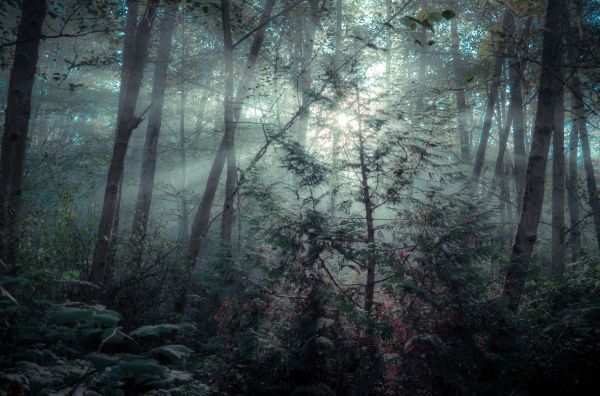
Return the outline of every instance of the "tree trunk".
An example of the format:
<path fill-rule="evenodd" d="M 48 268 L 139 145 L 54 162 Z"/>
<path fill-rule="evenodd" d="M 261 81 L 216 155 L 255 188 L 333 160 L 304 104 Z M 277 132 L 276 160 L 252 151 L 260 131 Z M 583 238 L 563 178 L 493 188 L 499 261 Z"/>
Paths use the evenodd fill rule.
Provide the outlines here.
<path fill-rule="evenodd" d="M 554 124 L 554 113 L 558 94 L 561 88 L 561 82 L 555 76 L 559 75 L 557 64 L 560 59 L 560 47 L 562 30 L 563 6 L 562 0 L 548 0 L 545 27 L 543 32 L 542 67 L 540 79 L 536 117 L 533 131 L 531 148 L 527 168 L 523 205 L 503 289 L 503 295 L 508 301 L 509 308 L 516 312 L 520 302 L 534 244 L 537 238 L 537 230 L 541 214 L 544 196 L 545 176 L 548 152 Z"/>
<path fill-rule="evenodd" d="M 318 0 L 309 0 L 309 12 L 308 17 L 304 20 L 303 14 L 301 17 L 304 22 L 304 26 L 302 38 L 302 54 L 301 67 L 298 84 L 302 97 L 301 107 L 303 110 L 298 119 L 298 141 L 302 146 L 306 146 L 306 136 L 310 114 L 310 108 L 308 105 L 311 100 L 312 76 L 312 67 L 314 47 L 314 39 L 317 27 L 319 23 L 319 4 Z"/>
<path fill-rule="evenodd" d="M 564 269 L 565 247 L 564 199 L 565 191 L 565 170 L 564 147 L 564 91 L 562 88 L 557 100 L 555 114 L 555 124 L 552 136 L 552 145 L 553 149 L 552 154 L 552 275 L 558 278 L 562 277 Z M 559 77 L 562 79 L 562 73 Z"/>
<path fill-rule="evenodd" d="M 510 92 L 510 104 L 509 109 L 513 124 L 514 171 L 517 207 L 520 211 L 522 204 L 526 171 L 527 156 L 525 146 L 525 132 L 524 123 L 523 102 L 521 88 L 521 83 L 525 68 L 526 60 L 519 60 L 519 55 L 516 50 L 518 42 L 514 44 L 512 53 L 514 57 L 509 64 Z M 526 40 L 531 19 L 528 19 L 526 26 L 523 32 L 522 40 Z M 512 25 L 514 26 L 514 15 Z"/>
<path fill-rule="evenodd" d="M 336 103 L 340 103 L 342 93 L 339 86 L 340 76 L 340 70 L 343 66 L 341 57 L 342 37 L 343 4 L 341 0 L 336 0 L 336 18 L 335 47 L 334 58 L 332 66 L 332 75 L 334 82 L 336 97 Z M 391 47 L 390 42 L 390 33 L 388 32 L 386 36 L 387 42 L 386 61 L 385 84 L 386 110 L 389 110 L 390 86 L 390 72 L 391 68 L 390 64 L 391 60 L 390 53 Z M 340 130 L 337 128 L 332 128 L 332 135 L 331 161 L 333 169 L 337 166 L 339 154 L 339 148 Z M 329 207 L 331 214 L 334 214 L 337 200 L 338 179 L 335 171 L 332 176 L 334 186 L 331 192 Z M 389 18 L 391 5 L 389 0 L 386 2 L 387 12 L 387 18 Z"/>
<path fill-rule="evenodd" d="M 125 91 L 117 121 L 117 129 L 113 148 L 113 152 L 108 172 L 103 205 L 98 231 L 98 238 L 92 263 L 90 278 L 93 282 L 100 282 L 104 280 L 113 235 L 115 222 L 117 218 L 124 167 L 124 162 L 132 132 L 143 119 L 135 116 L 135 111 L 147 56 L 151 29 L 159 0 L 150 0 L 142 17 L 136 28 L 135 42 L 127 81 L 122 83 L 122 87 Z"/>
<path fill-rule="evenodd" d="M 465 88 L 465 78 L 463 70 L 463 64 L 462 55 L 460 49 L 460 43 L 458 33 L 457 22 L 454 17 L 451 21 L 451 27 L 452 49 L 453 63 L 456 88 L 457 116 L 460 145 L 461 160 L 467 163 L 470 159 L 470 145 L 467 127 L 468 108 L 467 106 Z"/>
<path fill-rule="evenodd" d="M 235 131 L 236 127 L 234 118 L 233 105 L 233 45 L 231 33 L 229 10 L 229 4 L 228 0 L 221 0 L 222 21 L 224 40 L 224 140 L 226 143 L 227 169 L 227 173 L 225 189 L 225 196 L 221 227 L 221 242 L 227 251 L 230 249 L 234 215 L 234 192 L 237 180 L 235 146 Z"/>
<path fill-rule="evenodd" d="M 14 264 L 17 253 L 19 241 L 19 232 L 17 228 L 18 218 L 21 202 L 28 131 L 31 111 L 31 100 L 39 53 L 39 48 L 43 22 L 47 11 L 47 5 L 45 0 L 23 0 L 21 7 L 21 20 L 19 24 L 12 68 L 10 73 L 6 106 L 4 132 L 2 138 L 0 165 L 0 259 L 6 266 Z"/>
<path fill-rule="evenodd" d="M 576 125 L 581 141 L 581 147 L 584 163 L 586 182 L 588 193 L 588 200 L 592 213 L 597 243 L 600 250 L 600 199 L 596 182 L 593 163 L 591 155 L 590 145 L 586 122 L 586 116 L 585 105 L 583 101 L 583 93 L 581 81 L 577 70 L 575 70 L 571 80 L 571 87 L 573 98 L 573 103 L 572 107 L 576 121 Z M 577 29 L 574 25 L 566 36 L 568 55 L 570 64 L 576 65 L 578 57 L 577 48 L 577 44 L 574 38 L 578 35 Z M 581 8 L 581 3 L 577 2 L 577 7 Z M 566 14 L 568 16 L 569 10 L 567 6 Z"/>
<path fill-rule="evenodd" d="M 367 241 L 366 239 L 368 253 L 367 254 L 367 279 L 365 287 L 365 291 L 364 308 L 367 313 L 370 313 L 373 305 L 374 298 L 376 265 L 375 254 L 375 232 L 373 215 L 374 207 L 371 197 L 371 193 L 368 179 L 366 158 L 366 154 L 362 132 L 362 127 L 360 101 L 360 95 L 357 87 L 356 98 L 357 96 L 357 105 L 359 141 L 359 156 L 361 176 L 362 194 L 363 202 L 365 210 L 365 217 L 367 228 Z"/>
<path fill-rule="evenodd" d="M 187 42 L 185 36 L 185 21 L 182 21 L 182 43 L 181 54 L 182 58 L 180 68 L 180 97 L 179 148 L 181 172 L 181 190 L 182 194 L 181 205 L 181 210 L 179 228 L 179 240 L 181 244 L 186 243 L 189 237 L 189 224 L 188 205 L 186 201 L 186 194 L 188 186 L 187 170 L 186 147 L 185 116 L 186 99 L 185 72 L 187 68 L 185 61 L 187 57 Z"/>
<path fill-rule="evenodd" d="M 142 239 L 146 232 L 150 210 L 153 191 L 157 156 L 158 141 L 161 126 L 167 73 L 172 45 L 172 38 L 175 25 L 178 2 L 168 3 L 163 19 L 160 23 L 159 30 L 159 45 L 153 78 L 152 97 L 152 107 L 149 114 L 143 153 L 139 188 L 134 213 L 132 232 L 135 238 Z"/>
<path fill-rule="evenodd" d="M 577 118 L 574 114 L 577 106 L 577 98 L 571 94 L 571 111 L 573 114 L 572 123 L 569 138 L 568 173 L 568 177 L 566 180 L 566 189 L 569 215 L 570 233 L 569 242 L 571 246 L 571 255 L 572 261 L 577 261 L 579 253 L 581 249 L 581 232 L 579 222 L 579 204 L 577 156 L 579 136 L 577 124 Z"/>
<path fill-rule="evenodd" d="M 494 57 L 494 63 L 492 77 L 492 81 L 488 95 L 486 109 L 479 143 L 474 163 L 472 175 L 472 179 L 474 183 L 478 183 L 483 168 L 487 146 L 491 128 L 493 115 L 498 93 L 502 71 L 502 67 L 504 60 L 505 38 L 500 38 L 496 49 L 496 53 Z M 503 20 L 503 32 L 507 32 L 510 24 L 513 19 L 510 9 L 507 8 L 504 13 Z"/>
<path fill-rule="evenodd" d="M 192 268 L 195 264 L 196 259 L 200 250 L 202 240 L 208 228 L 210 220 L 210 214 L 218 185 L 220 176 L 228 154 L 228 148 L 230 143 L 226 138 L 226 134 L 224 134 L 209 173 L 204 192 L 199 206 L 195 216 L 193 224 L 187 251 L 188 267 Z M 233 105 L 233 128 L 235 128 L 235 124 L 239 118 L 243 102 L 247 96 L 254 73 L 254 69 L 260 49 L 264 40 L 266 28 L 272 12 L 275 0 L 267 0 L 263 12 L 263 16 L 260 22 L 261 28 L 256 31 L 248 56 L 241 81 Z"/>

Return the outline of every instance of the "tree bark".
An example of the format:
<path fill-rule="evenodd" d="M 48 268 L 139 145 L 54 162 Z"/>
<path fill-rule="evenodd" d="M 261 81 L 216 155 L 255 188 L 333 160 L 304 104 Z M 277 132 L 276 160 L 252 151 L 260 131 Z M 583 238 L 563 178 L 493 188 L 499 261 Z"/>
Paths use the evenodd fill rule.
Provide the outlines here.
<path fill-rule="evenodd" d="M 182 244 L 187 242 L 189 238 L 189 222 L 188 205 L 186 201 L 186 194 L 188 186 L 187 168 L 186 147 L 185 115 L 187 95 L 186 96 L 185 75 L 186 68 L 185 61 L 187 57 L 187 43 L 185 35 L 185 20 L 182 23 L 182 43 L 181 54 L 182 58 L 180 66 L 180 109 L 179 113 L 180 117 L 179 124 L 179 147 L 181 174 L 181 190 L 182 194 L 181 203 L 181 210 L 179 226 L 179 240 Z"/>
<path fill-rule="evenodd" d="M 525 136 L 524 119 L 523 102 L 521 88 L 521 84 L 526 63 L 525 59 L 520 61 L 518 52 L 516 50 L 518 41 L 516 40 L 511 52 L 514 57 L 509 64 L 510 92 L 510 101 L 509 112 L 511 113 L 513 132 L 514 171 L 517 208 L 521 208 L 524 190 L 527 156 L 525 145 Z M 531 19 L 528 19 L 526 26 L 523 32 L 522 40 L 526 40 Z M 516 17 L 512 14 L 513 20 L 512 25 L 514 26 Z"/>
<path fill-rule="evenodd" d="M 179 2 L 170 2 L 167 6 L 159 27 L 159 46 L 153 75 L 152 100 L 152 107 L 149 113 L 143 152 L 139 187 L 134 212 L 132 231 L 134 237 L 142 240 L 146 232 L 149 217 L 154 184 L 155 173 L 157 158 L 158 140 L 162 122 L 162 115 L 167 74 L 172 45 L 172 38 L 176 20 L 176 15 Z"/>
<path fill-rule="evenodd" d="M 564 197 L 565 195 L 565 169 L 564 146 L 564 89 L 561 89 L 557 99 L 555 114 L 555 121 L 554 130 L 552 136 L 552 145 L 553 149 L 552 154 L 552 275 L 558 278 L 562 277 L 564 269 L 565 247 Z M 562 73 L 559 77 L 562 79 Z"/>
<path fill-rule="evenodd" d="M 135 111 L 147 56 L 151 29 L 159 0 L 149 0 L 148 4 L 144 13 L 136 28 L 135 42 L 127 81 L 122 82 L 122 87 L 125 91 L 117 121 L 117 127 L 112 156 L 108 172 L 103 205 L 98 231 L 98 236 L 90 273 L 90 279 L 94 282 L 100 282 L 104 281 L 109 253 L 114 232 L 115 222 L 117 218 L 124 167 L 124 162 L 132 132 L 136 129 L 142 119 L 135 116 Z"/>
<path fill-rule="evenodd" d="M 228 0 L 221 0 L 222 21 L 224 40 L 224 141 L 226 142 L 227 168 L 227 174 L 225 188 L 225 196 L 221 226 L 221 242 L 224 248 L 229 251 L 231 242 L 234 214 L 234 192 L 237 180 L 237 174 L 235 148 L 235 131 L 236 127 L 234 118 L 233 107 L 233 46 L 229 12 L 229 4 Z"/>
<path fill-rule="evenodd" d="M 576 121 L 576 125 L 581 141 L 581 148 L 584 162 L 584 166 L 586 178 L 586 184 L 588 192 L 588 200 L 592 214 L 596 238 L 600 250 L 600 198 L 594 172 L 594 167 L 591 155 L 590 145 L 586 122 L 586 116 L 585 105 L 583 101 L 583 93 L 581 81 L 577 70 L 575 70 L 571 80 L 571 87 L 573 98 L 573 103 L 572 107 Z M 578 34 L 577 28 L 574 25 L 566 36 L 569 63 L 576 65 L 578 56 L 576 42 L 574 39 Z M 580 2 L 576 2 L 578 9 L 582 6 Z M 569 10 L 566 6 L 566 15 L 569 15 Z"/>
<path fill-rule="evenodd" d="M 47 12 L 47 5 L 45 0 L 23 0 L 21 7 L 21 20 L 19 24 L 12 68 L 10 73 L 0 160 L 0 259 L 6 265 L 14 264 L 17 254 L 19 242 L 18 219 L 21 203 L 28 131 L 31 112 L 31 101 L 38 60 L 40 40 L 43 22 Z"/>
<path fill-rule="evenodd" d="M 577 156 L 579 136 L 579 129 L 577 126 L 577 117 L 575 114 L 575 109 L 577 106 L 577 98 L 571 93 L 571 111 L 573 115 L 571 128 L 569 136 L 568 171 L 568 177 L 566 180 L 566 190 L 568 206 L 570 230 L 569 243 L 571 246 L 571 257 L 572 261 L 577 261 L 581 247 L 581 232 L 579 222 L 579 204 Z"/>
<path fill-rule="evenodd" d="M 357 86 L 356 98 L 357 96 L 357 104 L 359 143 L 359 156 L 361 176 L 362 195 L 365 212 L 365 219 L 367 227 L 367 261 L 366 265 L 367 269 L 367 280 L 365 286 L 365 291 L 364 308 L 367 313 L 371 312 L 374 300 L 375 282 L 376 263 L 375 254 L 375 232 L 373 215 L 374 209 L 368 178 L 366 158 L 366 153 L 364 145 L 364 140 L 362 132 L 362 127 L 360 97 L 359 91 Z"/>
<path fill-rule="evenodd" d="M 500 38 L 496 50 L 492 75 L 492 82 L 488 93 L 486 109 L 481 132 L 480 139 L 473 166 L 472 179 L 474 183 L 478 183 L 483 168 L 487 146 L 489 138 L 494 110 L 498 94 L 502 71 L 502 67 L 504 60 L 505 38 Z M 503 32 L 506 33 L 513 18 L 510 9 L 507 8 L 504 13 L 503 20 Z"/>
<path fill-rule="evenodd" d="M 509 308 L 517 312 L 522 295 L 534 244 L 537 238 L 537 230 L 541 214 L 544 196 L 545 176 L 548 152 L 554 124 L 554 113 L 558 95 L 561 88 L 561 82 L 555 77 L 560 74 L 557 65 L 559 60 L 562 29 L 562 21 L 564 8 L 562 0 L 548 0 L 545 27 L 543 33 L 542 56 L 541 63 L 542 67 L 539 86 L 536 117 L 533 131 L 531 151 L 528 160 L 523 205 L 503 288 L 503 296 L 507 299 Z"/>

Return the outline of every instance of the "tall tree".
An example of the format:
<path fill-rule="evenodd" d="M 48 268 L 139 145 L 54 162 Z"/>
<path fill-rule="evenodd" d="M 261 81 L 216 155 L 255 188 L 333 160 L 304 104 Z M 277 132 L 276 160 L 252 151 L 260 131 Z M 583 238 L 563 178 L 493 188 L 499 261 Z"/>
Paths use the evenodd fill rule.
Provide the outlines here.
<path fill-rule="evenodd" d="M 565 233 L 564 210 L 565 184 L 565 167 L 564 144 L 564 89 L 562 89 L 558 95 L 555 113 L 555 123 L 552 138 L 552 244 L 552 272 L 554 276 L 561 277 L 564 269 L 565 249 Z M 562 79 L 562 75 L 557 76 Z"/>
<path fill-rule="evenodd" d="M 579 252 L 581 249 L 581 235 L 579 210 L 578 175 L 577 157 L 579 136 L 579 130 L 577 126 L 577 117 L 574 110 L 577 106 L 577 98 L 571 94 L 571 113 L 573 114 L 569 137 L 568 164 L 568 176 L 566 180 L 566 189 L 569 217 L 569 241 L 571 253 L 571 259 L 575 262 L 578 258 Z"/>
<path fill-rule="evenodd" d="M 121 74 L 129 76 L 125 81 L 121 81 L 121 89 L 123 97 L 117 118 L 117 128 L 113 148 L 112 156 L 107 176 L 103 205 L 98 230 L 98 235 L 90 273 L 90 279 L 95 282 L 100 282 L 104 281 L 106 269 L 117 217 L 121 192 L 124 163 L 130 139 L 132 133 L 142 121 L 141 116 L 136 116 L 135 112 L 147 57 L 152 25 L 155 17 L 158 4 L 158 0 L 149 0 L 144 13 L 137 25 L 131 60 L 128 71 Z"/>
<path fill-rule="evenodd" d="M 592 158 L 588 131 L 587 128 L 587 120 L 582 85 L 578 70 L 574 70 L 570 86 L 573 97 L 573 109 L 575 120 L 575 127 L 578 131 L 579 137 L 581 141 L 581 147 L 583 158 L 588 196 L 588 200 L 592 214 L 597 243 L 600 250 L 600 198 L 594 172 L 594 166 Z M 579 36 L 577 27 L 573 26 L 566 38 L 569 61 L 570 64 L 577 65 L 579 55 L 577 48 L 578 40 L 574 39 Z M 574 3 L 576 5 L 578 14 L 582 14 L 582 2 L 575 0 Z M 569 15 L 570 11 L 567 6 L 565 13 Z"/>
<path fill-rule="evenodd" d="M 471 151 L 467 120 L 468 116 L 468 108 L 466 98 L 464 69 L 461 50 L 460 49 L 460 39 L 458 33 L 458 23 L 454 17 L 451 21 L 451 30 L 453 65 L 456 88 L 456 100 L 457 116 L 460 144 L 461 161 L 466 162 L 470 159 Z"/>
<path fill-rule="evenodd" d="M 491 129 L 493 116 L 499 89 L 502 72 L 502 66 L 504 62 L 504 54 L 506 41 L 505 37 L 512 19 L 513 20 L 510 9 L 507 7 L 503 15 L 502 26 L 502 33 L 497 35 L 497 44 L 494 50 L 494 61 L 491 80 L 491 85 L 488 94 L 486 108 L 478 147 L 473 165 L 472 180 L 478 182 L 482 172 L 485 158 L 486 151 Z"/>
<path fill-rule="evenodd" d="M 564 5 L 563 0 L 548 0 L 546 12 L 545 28 L 543 32 L 541 71 L 538 93 L 537 109 L 532 138 L 532 145 L 528 160 L 523 205 L 503 288 L 503 295 L 508 301 L 509 308 L 515 312 L 518 308 L 522 295 L 534 244 L 537 238 L 537 232 L 543 204 L 545 183 L 545 174 L 549 148 L 555 121 L 554 113 L 559 92 L 561 88 L 561 81 L 557 78 L 559 74 L 560 49 L 564 11 Z"/>
<path fill-rule="evenodd" d="M 513 38 L 510 52 L 512 56 L 509 65 L 510 93 L 510 99 L 509 112 L 512 120 L 513 136 L 514 170 L 517 208 L 521 209 L 524 189 L 525 177 L 527 157 L 525 145 L 525 135 L 524 116 L 522 92 L 522 82 L 526 64 L 526 60 L 520 58 L 517 48 L 521 47 L 522 42 L 527 41 L 531 19 L 529 18 L 523 31 L 520 39 Z M 510 26 L 514 35 L 517 16 L 513 14 L 513 20 Z"/>
<path fill-rule="evenodd" d="M 31 101 L 38 60 L 40 40 L 42 35 L 42 27 L 47 11 L 47 5 L 45 0 L 23 0 L 21 6 L 21 19 L 19 24 L 12 68 L 10 73 L 0 162 L 0 259 L 5 265 L 13 264 L 16 257 L 19 243 L 18 219 L 21 202 L 27 141 L 31 111 Z"/>
<path fill-rule="evenodd" d="M 194 219 L 187 251 L 188 266 L 193 267 L 199 252 L 204 235 L 208 227 L 210 220 L 210 214 L 222 170 L 228 157 L 231 140 L 231 135 L 226 137 L 224 133 L 210 170 L 202 198 Z M 235 128 L 236 123 L 239 119 L 242 105 L 249 92 L 250 86 L 254 76 L 255 67 L 258 56 L 264 40 L 266 28 L 270 20 L 275 0 L 267 0 L 263 9 L 263 15 L 259 23 L 259 28 L 255 31 L 253 40 L 247 58 L 246 63 L 233 104 L 232 114 L 233 116 L 233 128 Z"/>
<path fill-rule="evenodd" d="M 162 122 L 162 115 L 167 74 L 171 53 L 173 32 L 175 27 L 176 17 L 179 1 L 169 1 L 167 5 L 159 27 L 159 45 L 154 70 L 152 92 L 152 106 L 149 112 L 143 153 L 139 187 L 134 212 L 132 232 L 138 239 L 142 239 L 146 232 L 153 191 L 157 158 L 158 140 Z"/>
<path fill-rule="evenodd" d="M 308 0 L 308 16 L 300 15 L 302 28 L 299 39 L 302 50 L 302 54 L 300 62 L 300 72 L 298 78 L 298 89 L 301 94 L 301 107 L 302 111 L 298 120 L 298 141 L 304 146 L 306 142 L 306 136 L 310 114 L 310 108 L 309 104 L 311 100 L 311 90 L 313 81 L 312 70 L 315 34 L 319 23 L 319 4 L 318 0 Z"/>
<path fill-rule="evenodd" d="M 230 248 L 231 239 L 234 215 L 234 192 L 237 180 L 236 156 L 235 151 L 235 131 L 236 127 L 234 118 L 233 91 L 233 52 L 234 52 L 229 11 L 229 0 L 221 0 L 222 23 L 223 29 L 224 49 L 224 133 L 225 149 L 227 153 L 227 172 L 225 190 L 225 196 L 221 227 L 221 241 L 225 247 Z"/>

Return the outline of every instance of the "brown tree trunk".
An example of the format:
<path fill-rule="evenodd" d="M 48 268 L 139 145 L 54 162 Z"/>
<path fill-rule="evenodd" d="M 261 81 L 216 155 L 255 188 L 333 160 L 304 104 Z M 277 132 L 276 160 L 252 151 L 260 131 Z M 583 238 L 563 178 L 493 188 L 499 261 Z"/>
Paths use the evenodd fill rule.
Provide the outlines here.
<path fill-rule="evenodd" d="M 544 196 L 545 176 L 548 152 L 554 124 L 554 113 L 558 95 L 561 88 L 561 82 L 555 77 L 560 74 L 557 65 L 560 59 L 560 48 L 562 29 L 563 7 L 563 0 L 548 0 L 545 27 L 543 32 L 542 65 L 538 94 L 537 112 L 532 137 L 532 144 L 527 167 L 525 189 L 522 209 L 515 239 L 503 289 L 503 295 L 508 301 L 508 305 L 511 310 L 517 311 L 521 299 L 532 252 L 534 244 L 537 238 L 537 230 L 541 214 Z"/>
<path fill-rule="evenodd" d="M 210 220 L 210 214 L 219 182 L 219 179 L 228 154 L 230 143 L 224 134 L 209 173 L 204 192 L 193 222 L 190 238 L 187 251 L 188 267 L 192 268 L 195 264 L 196 259 L 200 250 L 202 240 L 208 228 Z M 266 28 L 272 12 L 275 0 L 267 0 L 263 12 L 263 16 L 260 22 L 261 28 L 256 31 L 248 56 L 241 81 L 233 105 L 233 128 L 239 118 L 243 102 L 247 96 L 254 73 L 254 69 L 260 49 L 264 40 Z"/>
<path fill-rule="evenodd" d="M 488 93 L 486 109 L 481 132 L 480 139 L 474 162 L 472 176 L 473 182 L 478 183 L 483 168 L 487 146 L 489 138 L 494 110 L 498 94 L 502 71 L 502 66 L 504 61 L 505 39 L 501 37 L 495 50 L 494 63 L 492 77 L 492 82 Z M 503 20 L 503 32 L 506 33 L 513 18 L 510 9 L 507 8 L 504 13 Z"/>
<path fill-rule="evenodd" d="M 565 246 L 564 198 L 565 192 L 565 169 L 564 146 L 564 89 L 562 89 L 557 99 L 555 114 L 555 124 L 552 136 L 552 145 L 553 149 L 552 154 L 552 274 L 556 277 L 561 277 L 564 270 Z"/>
<path fill-rule="evenodd" d="M 115 222 L 117 218 L 124 167 L 124 162 L 132 132 L 143 119 L 135 116 L 135 109 L 137 103 L 147 56 L 152 24 L 155 16 L 158 0 L 149 0 L 147 7 L 137 26 L 134 49 L 127 81 L 122 82 L 122 87 L 125 91 L 117 121 L 117 129 L 113 148 L 113 152 L 108 172 L 103 205 L 98 231 L 98 236 L 90 273 L 90 279 L 94 282 L 100 282 L 104 281 L 109 253 L 113 236 Z"/>
<path fill-rule="evenodd" d="M 167 73 L 172 45 L 172 38 L 175 25 L 178 2 L 173 2 L 168 4 L 159 27 L 159 44 L 153 78 L 152 97 L 152 107 L 149 113 L 143 152 L 139 189 L 135 206 L 132 230 L 133 235 L 139 239 L 143 238 L 146 232 L 153 192 L 157 155 L 158 142 L 161 124 Z"/>
<path fill-rule="evenodd" d="M 21 20 L 19 24 L 12 68 L 10 73 L 6 106 L 4 132 L 2 138 L 0 165 L 0 259 L 6 265 L 13 265 L 16 258 L 19 241 L 19 232 L 17 228 L 18 218 L 21 202 L 27 141 L 31 109 L 31 100 L 39 53 L 39 48 L 43 22 L 47 11 L 47 5 L 45 0 L 23 0 L 21 7 Z"/>

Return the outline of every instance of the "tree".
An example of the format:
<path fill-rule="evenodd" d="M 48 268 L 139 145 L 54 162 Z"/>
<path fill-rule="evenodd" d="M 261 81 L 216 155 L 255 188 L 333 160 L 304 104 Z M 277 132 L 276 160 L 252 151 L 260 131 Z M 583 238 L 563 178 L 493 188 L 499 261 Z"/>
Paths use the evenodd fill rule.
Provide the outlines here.
<path fill-rule="evenodd" d="M 159 28 L 159 46 L 154 71 L 152 93 L 152 106 L 149 113 L 142 162 L 139 188 L 134 213 L 132 232 L 137 239 L 142 240 L 146 231 L 153 191 L 157 158 L 158 140 L 161 127 L 165 91 L 168 67 L 169 67 L 173 32 L 175 27 L 176 17 L 179 1 L 169 1 L 166 6 L 164 15 Z"/>
<path fill-rule="evenodd" d="M 123 97 L 117 118 L 117 126 L 112 155 L 107 177 L 102 210 L 98 230 L 98 235 L 90 273 L 90 279 L 95 282 L 103 282 L 106 274 L 106 269 L 113 236 L 115 223 L 117 219 L 124 168 L 124 163 L 130 138 L 132 133 L 142 121 L 141 116 L 136 116 L 135 111 L 140 89 L 147 56 L 152 24 L 154 20 L 159 0 L 149 0 L 141 19 L 137 25 L 133 53 L 128 71 L 121 73 L 129 77 L 121 83 L 121 89 L 120 93 Z"/>
<path fill-rule="evenodd" d="M 518 308 L 523 292 L 534 244 L 537 238 L 537 232 L 544 197 L 545 173 L 550 142 L 555 124 L 555 111 L 558 95 L 561 88 L 561 82 L 557 77 L 559 73 L 560 50 L 563 24 L 564 8 L 563 0 L 549 0 L 547 5 L 545 27 L 543 34 L 541 73 L 538 92 L 537 110 L 532 138 L 532 144 L 527 165 L 527 172 L 523 205 L 503 288 L 503 295 L 508 301 L 509 308 L 515 312 Z"/>
<path fill-rule="evenodd" d="M 494 110 L 496 104 L 502 71 L 502 66 L 504 62 L 504 53 L 506 44 L 506 40 L 504 36 L 508 30 L 512 20 L 511 10 L 507 7 L 503 14 L 502 27 L 502 35 L 497 40 L 497 44 L 493 58 L 494 60 L 491 82 L 488 94 L 486 108 L 478 147 L 474 161 L 473 167 L 472 178 L 473 182 L 478 182 L 482 172 L 484 163 L 486 150 L 489 138 Z"/>
<path fill-rule="evenodd" d="M 42 26 L 47 12 L 47 5 L 45 0 L 23 0 L 21 7 L 21 19 L 19 25 L 13 63 L 10 75 L 0 162 L 0 260 L 6 265 L 13 265 L 16 258 L 19 242 L 18 218 L 21 204 L 26 151 L 30 120 L 32 91 L 35 80 Z"/>
<path fill-rule="evenodd" d="M 201 245 L 204 235 L 208 228 L 210 220 L 210 215 L 219 180 L 222 170 L 234 143 L 234 137 L 235 129 L 229 131 L 229 134 L 224 134 L 219 146 L 210 170 L 202 198 L 194 219 L 187 251 L 188 266 L 192 268 L 195 264 Z M 250 48 L 244 70 L 234 102 L 235 107 L 231 111 L 229 115 L 231 128 L 235 128 L 235 124 L 239 119 L 243 103 L 249 93 L 250 85 L 254 75 L 254 70 L 260 49 L 264 40 L 266 27 L 271 18 L 271 14 L 275 1 L 273 0 L 267 0 L 263 9 L 262 17 L 259 24 L 259 28 L 255 32 L 254 38 Z M 226 199 L 232 199 L 231 187 L 228 195 L 226 194 Z"/>

